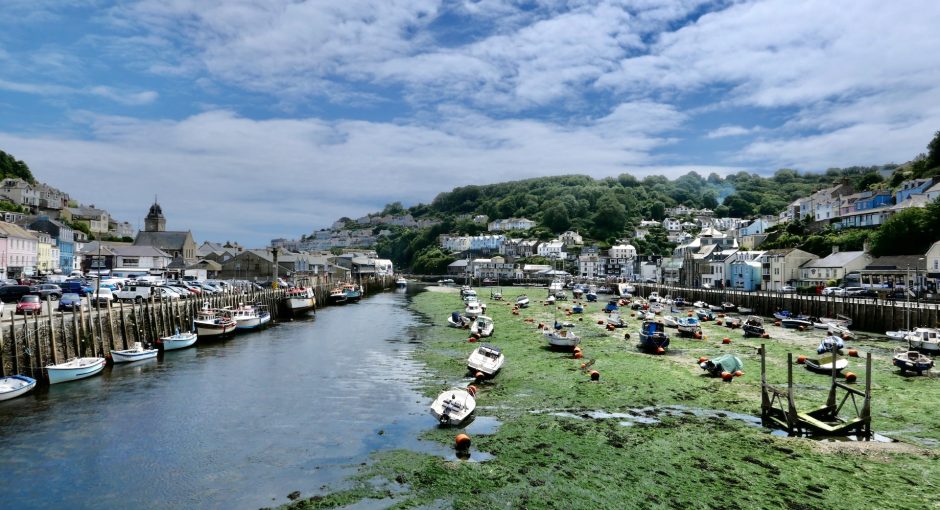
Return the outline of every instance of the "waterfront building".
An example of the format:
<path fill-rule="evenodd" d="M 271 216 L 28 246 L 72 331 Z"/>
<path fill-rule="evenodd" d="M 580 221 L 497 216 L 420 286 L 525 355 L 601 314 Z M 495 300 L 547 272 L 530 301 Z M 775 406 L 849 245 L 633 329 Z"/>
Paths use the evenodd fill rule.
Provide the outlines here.
<path fill-rule="evenodd" d="M 32 276 L 35 274 L 37 262 L 38 238 L 20 226 L 12 223 L 0 222 L 0 262 L 1 266 L 0 274 L 4 278 L 19 278 Z"/>
<path fill-rule="evenodd" d="M 68 208 L 63 210 L 63 219 L 76 224 L 82 224 L 88 227 L 89 232 L 96 237 L 108 234 L 109 230 L 110 216 L 108 212 L 104 210 L 96 208 L 94 205 Z"/>
<path fill-rule="evenodd" d="M 758 258 L 762 265 L 761 270 L 762 290 L 780 291 L 782 287 L 796 284 L 800 278 L 800 268 L 809 261 L 817 259 L 816 255 L 796 248 L 770 249 Z"/>
<path fill-rule="evenodd" d="M 801 276 L 800 280 L 801 286 L 809 286 L 824 287 L 833 281 L 842 282 L 848 272 L 856 272 L 862 269 L 872 261 L 873 257 L 864 251 L 853 251 L 843 252 L 837 247 L 833 247 L 833 253 L 823 258 L 809 261 L 800 267 Z"/>
<path fill-rule="evenodd" d="M 70 272 L 75 266 L 75 239 L 76 233 L 72 228 L 46 215 L 40 215 L 34 220 L 27 223 L 27 228 L 47 234 L 53 239 L 59 250 L 59 256 L 58 265 L 61 270 L 66 273 Z M 84 235 L 84 233 L 78 233 Z"/>
<path fill-rule="evenodd" d="M 537 224 L 536 222 L 525 218 L 510 218 L 506 219 L 498 219 L 493 221 L 488 224 L 488 231 L 501 231 L 524 230 L 528 230 L 535 227 Z"/>
<path fill-rule="evenodd" d="M 38 275 L 43 275 L 52 274 L 54 270 L 59 267 L 58 260 L 53 260 L 53 251 L 54 241 L 50 235 L 44 232 L 38 231 L 30 231 L 37 239 L 37 252 L 36 267 Z"/>
<path fill-rule="evenodd" d="M 903 202 L 913 195 L 924 193 L 933 184 L 934 180 L 933 178 L 923 178 L 919 179 L 915 179 L 902 182 L 895 196 L 896 203 L 901 203 Z"/>

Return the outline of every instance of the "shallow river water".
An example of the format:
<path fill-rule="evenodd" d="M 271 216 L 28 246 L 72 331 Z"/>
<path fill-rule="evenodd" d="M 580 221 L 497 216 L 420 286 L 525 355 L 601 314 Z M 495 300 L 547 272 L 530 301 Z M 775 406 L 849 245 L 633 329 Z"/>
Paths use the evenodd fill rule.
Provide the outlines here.
<path fill-rule="evenodd" d="M 86 380 L 58 385 L 0 404 L 0 495 L 3 508 L 255 508 L 288 502 L 285 495 L 298 489 L 307 497 L 326 485 L 336 489 L 373 450 L 404 448 L 433 451 L 443 447 L 418 441 L 417 435 L 435 423 L 426 410 L 429 401 L 414 390 L 423 368 L 411 360 L 413 328 L 419 325 L 418 318 L 406 309 L 407 294 L 387 292 L 344 307 L 326 308 L 313 319 L 281 324 L 268 330 L 165 354 L 159 359 L 105 369 L 102 375 Z"/>

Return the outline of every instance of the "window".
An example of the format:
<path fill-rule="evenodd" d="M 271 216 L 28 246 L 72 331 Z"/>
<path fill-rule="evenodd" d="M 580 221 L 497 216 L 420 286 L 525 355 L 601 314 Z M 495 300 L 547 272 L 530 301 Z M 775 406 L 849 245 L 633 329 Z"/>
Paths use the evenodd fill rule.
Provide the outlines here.
<path fill-rule="evenodd" d="M 139 265 L 139 257 L 123 257 L 123 265 L 126 267 L 138 267 Z"/>

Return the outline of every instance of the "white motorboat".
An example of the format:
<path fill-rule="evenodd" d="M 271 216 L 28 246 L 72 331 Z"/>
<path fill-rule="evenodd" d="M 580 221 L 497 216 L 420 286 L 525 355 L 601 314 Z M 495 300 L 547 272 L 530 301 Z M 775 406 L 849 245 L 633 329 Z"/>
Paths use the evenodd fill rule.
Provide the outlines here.
<path fill-rule="evenodd" d="M 479 299 L 475 290 L 468 289 L 461 293 L 464 303 L 468 303 L 472 301 L 478 301 Z"/>
<path fill-rule="evenodd" d="M 236 329 L 236 321 L 232 318 L 230 310 L 222 309 L 211 309 L 206 305 L 199 312 L 194 322 L 198 336 L 203 338 L 204 340 L 212 338 L 222 338 L 230 335 L 234 333 Z"/>
<path fill-rule="evenodd" d="M 824 354 L 817 359 L 811 358 L 807 358 L 805 361 L 806 368 L 812 371 L 820 373 L 831 373 L 833 365 L 833 356 L 828 354 Z M 837 356 L 835 358 L 835 370 L 838 372 L 848 367 L 848 361 L 845 357 Z"/>
<path fill-rule="evenodd" d="M 627 323 L 618 312 L 613 313 L 609 314 L 606 320 L 606 326 L 612 326 L 618 328 L 627 327 Z"/>
<path fill-rule="evenodd" d="M 180 349 L 189 347 L 196 343 L 198 337 L 196 333 L 188 332 L 181 332 L 177 331 L 174 335 L 167 336 L 159 338 L 157 342 L 158 347 L 163 349 L 163 351 Z"/>
<path fill-rule="evenodd" d="M 629 297 L 636 293 L 636 288 L 632 285 L 627 283 L 617 283 L 617 294 L 621 297 Z M 598 292 L 603 293 L 601 289 L 599 289 Z M 609 291 L 606 293 L 610 293 Z"/>
<path fill-rule="evenodd" d="M 678 328 L 678 320 L 676 317 L 669 315 L 663 317 L 663 324 L 667 327 L 674 328 Z"/>
<path fill-rule="evenodd" d="M 13 375 L 0 378 L 0 401 L 12 399 L 24 395 L 36 387 L 36 379 L 22 375 Z"/>
<path fill-rule="evenodd" d="M 50 384 L 54 384 L 78 380 L 96 375 L 102 371 L 106 364 L 105 358 L 99 357 L 84 357 L 82 358 L 75 358 L 66 362 L 55 365 L 50 365 L 46 367 L 47 372 Z"/>
<path fill-rule="evenodd" d="M 476 404 L 475 399 L 476 389 L 473 385 L 466 388 L 452 388 L 441 393 L 430 406 L 430 412 L 438 421 L 440 425 L 448 426 L 455 426 L 459 425 L 463 422 L 471 415 L 475 408 Z"/>
<path fill-rule="evenodd" d="M 650 303 L 658 303 L 660 299 L 659 293 L 654 291 L 649 294 L 646 299 Z"/>
<path fill-rule="evenodd" d="M 516 306 L 520 308 L 525 308 L 529 306 L 530 301 L 529 297 L 525 294 L 521 294 L 516 300 Z"/>
<path fill-rule="evenodd" d="M 840 337 L 844 339 L 855 339 L 856 337 L 855 333 L 849 330 L 848 326 L 842 325 L 839 323 L 828 323 L 827 328 L 827 334 L 836 336 Z"/>
<path fill-rule="evenodd" d="M 482 315 L 478 315 L 473 321 L 470 328 L 471 334 L 476 334 L 481 337 L 488 337 L 492 335 L 494 330 L 494 322 L 492 318 Z"/>
<path fill-rule="evenodd" d="M 474 300 L 468 303 L 465 309 L 465 315 L 470 318 L 474 319 L 478 316 L 484 314 L 484 309 L 482 303 Z"/>
<path fill-rule="evenodd" d="M 549 285 L 548 289 L 550 294 L 553 294 L 558 291 L 562 291 L 564 288 L 564 281 L 556 279 L 552 281 Z"/>
<path fill-rule="evenodd" d="M 916 329 L 905 337 L 912 349 L 914 349 L 930 353 L 936 353 L 940 352 L 940 338 L 937 337 L 940 330 L 933 328 L 925 328 L 921 327 Z"/>
<path fill-rule="evenodd" d="M 664 311 L 664 307 L 661 304 L 657 303 L 653 303 L 655 304 L 651 304 L 648 311 L 654 314 L 660 314 Z"/>
<path fill-rule="evenodd" d="M 141 342 L 135 342 L 133 347 L 131 349 L 110 351 L 111 360 L 115 363 L 125 363 L 138 361 L 157 357 L 158 349 L 154 348 L 144 348 Z"/>
<path fill-rule="evenodd" d="M 262 324 L 262 320 L 261 315 L 255 307 L 251 305 L 240 304 L 240 306 L 230 310 L 232 317 L 235 321 L 236 325 L 236 329 L 241 331 L 258 329 Z"/>
<path fill-rule="evenodd" d="M 468 325 L 470 321 L 469 319 L 461 315 L 458 311 L 454 311 L 448 318 L 448 326 L 461 329 Z"/>
<path fill-rule="evenodd" d="M 555 304 L 556 300 L 556 298 L 554 295 L 550 295 L 545 301 L 545 303 L 550 304 Z"/>
<path fill-rule="evenodd" d="M 396 286 L 399 288 L 406 288 L 408 284 L 408 280 L 403 277 L 400 277 L 396 279 Z"/>
<path fill-rule="evenodd" d="M 581 343 L 581 338 L 573 332 L 556 323 L 556 327 L 552 329 L 547 329 L 543 331 L 543 333 L 550 347 L 562 349 L 571 349 Z"/>
<path fill-rule="evenodd" d="M 698 308 L 708 308 L 708 304 L 706 302 L 702 301 L 696 301 L 693 303 L 693 307 Z"/>
<path fill-rule="evenodd" d="M 897 340 L 903 340 L 913 331 L 907 330 L 899 330 L 895 331 L 888 331 L 884 334 L 890 338 Z"/>
<path fill-rule="evenodd" d="M 501 368 L 505 360 L 504 354 L 499 348 L 491 344 L 483 344 L 477 347 L 470 355 L 467 362 L 467 366 L 471 372 L 475 373 L 479 372 L 488 377 L 494 376 Z"/>
<path fill-rule="evenodd" d="M 893 364 L 899 368 L 902 375 L 909 371 L 915 372 L 918 376 L 934 367 L 934 360 L 916 350 L 909 350 L 901 349 L 895 351 L 893 358 Z"/>

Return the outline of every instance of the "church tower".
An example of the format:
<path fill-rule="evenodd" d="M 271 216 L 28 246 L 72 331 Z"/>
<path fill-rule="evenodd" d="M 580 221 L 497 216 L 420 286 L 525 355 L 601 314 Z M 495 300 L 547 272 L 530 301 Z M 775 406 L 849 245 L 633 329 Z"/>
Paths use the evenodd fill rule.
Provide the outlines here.
<path fill-rule="evenodd" d="M 144 221 L 144 230 L 148 232 L 164 232 L 166 229 L 166 220 L 162 213 L 162 209 L 156 200 L 150 208 L 149 212 Z"/>

